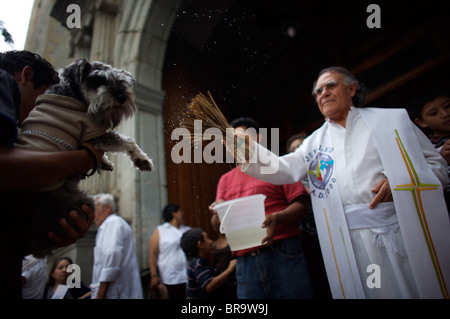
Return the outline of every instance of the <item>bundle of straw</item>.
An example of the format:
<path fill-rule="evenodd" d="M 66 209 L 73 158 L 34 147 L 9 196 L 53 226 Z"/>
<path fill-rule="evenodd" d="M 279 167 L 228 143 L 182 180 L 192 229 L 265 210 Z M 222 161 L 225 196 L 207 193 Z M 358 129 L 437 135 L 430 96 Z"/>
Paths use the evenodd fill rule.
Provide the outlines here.
<path fill-rule="evenodd" d="M 200 93 L 195 96 L 187 107 L 185 111 L 180 124 L 189 130 L 194 130 L 194 120 L 202 120 L 202 129 L 215 128 L 219 129 L 225 138 L 227 135 L 227 128 L 231 128 L 227 120 L 220 110 L 209 91 L 208 90 L 207 95 Z M 248 143 L 245 144 L 245 150 L 243 151 L 237 145 L 236 137 L 234 137 L 234 157 L 236 162 L 238 158 L 243 161 L 246 157 L 244 154 L 249 154 L 248 149 Z M 193 142 L 202 142 L 195 139 L 200 137 L 190 134 Z"/>

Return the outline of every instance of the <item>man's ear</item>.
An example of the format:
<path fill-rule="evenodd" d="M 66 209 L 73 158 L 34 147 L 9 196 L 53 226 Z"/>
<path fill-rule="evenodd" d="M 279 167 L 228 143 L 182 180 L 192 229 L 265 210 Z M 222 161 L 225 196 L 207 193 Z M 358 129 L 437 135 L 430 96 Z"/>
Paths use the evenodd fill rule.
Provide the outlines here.
<path fill-rule="evenodd" d="M 357 89 L 357 84 L 355 83 L 353 84 L 352 84 L 348 86 L 351 91 L 351 97 L 353 98 L 355 96 Z"/>
<path fill-rule="evenodd" d="M 428 128 L 428 125 L 424 122 L 422 118 L 415 118 L 414 121 L 416 124 L 422 128 Z"/>
<path fill-rule="evenodd" d="M 22 85 L 23 85 L 28 81 L 32 82 L 34 72 L 33 68 L 29 66 L 25 66 L 20 72 L 16 73 L 16 81 L 20 82 L 18 83 Z"/>

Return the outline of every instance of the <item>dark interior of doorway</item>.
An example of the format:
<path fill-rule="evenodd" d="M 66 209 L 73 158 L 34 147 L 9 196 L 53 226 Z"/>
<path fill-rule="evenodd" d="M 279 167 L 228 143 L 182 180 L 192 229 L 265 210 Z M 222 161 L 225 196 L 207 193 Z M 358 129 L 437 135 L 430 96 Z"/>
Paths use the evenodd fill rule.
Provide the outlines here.
<path fill-rule="evenodd" d="M 210 230 L 208 206 L 215 198 L 215 190 L 219 177 L 233 166 L 229 164 L 174 164 L 169 155 L 174 143 L 170 138 L 171 131 L 178 125 L 180 112 L 198 92 L 210 91 L 228 120 L 241 116 L 253 116 L 264 128 L 280 128 L 280 153 L 285 153 L 284 144 L 290 136 L 300 131 L 310 133 L 324 122 L 311 95 L 312 84 L 321 69 L 333 65 L 340 65 L 348 68 L 365 84 L 367 91 L 366 106 L 402 107 L 433 82 L 440 83 L 449 82 L 450 30 L 447 3 L 442 1 L 375 1 L 380 7 L 381 29 L 367 27 L 367 7 L 372 1 L 228 0 L 219 1 L 199 0 L 185 0 L 179 9 L 172 30 L 165 58 L 163 89 L 166 93 L 165 108 L 165 120 L 167 157 L 167 170 L 169 201 L 179 203 L 188 213 L 186 222 Z"/>

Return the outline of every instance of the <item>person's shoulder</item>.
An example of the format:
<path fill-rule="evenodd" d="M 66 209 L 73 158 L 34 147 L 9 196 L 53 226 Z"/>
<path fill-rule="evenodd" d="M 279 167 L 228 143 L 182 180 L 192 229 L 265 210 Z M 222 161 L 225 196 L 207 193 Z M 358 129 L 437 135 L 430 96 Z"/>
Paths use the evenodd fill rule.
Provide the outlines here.
<path fill-rule="evenodd" d="M 191 229 L 191 227 L 186 225 L 181 225 L 180 228 L 181 231 L 184 232 L 185 232 Z"/>
<path fill-rule="evenodd" d="M 227 172 L 225 173 L 221 176 L 221 179 L 225 179 L 230 177 L 231 176 L 233 175 L 231 174 L 236 174 L 236 172 L 238 169 L 239 168 L 235 167 L 233 168 Z"/>
<path fill-rule="evenodd" d="M 394 113 L 407 114 L 407 110 L 405 108 L 401 107 L 358 107 L 354 109 L 356 110 L 360 113 L 381 113 L 392 114 Z"/>
<path fill-rule="evenodd" d="M 131 228 L 131 227 L 127 221 L 122 217 L 116 214 L 112 214 L 106 218 L 103 223 L 106 226 L 116 225 L 120 227 Z"/>
<path fill-rule="evenodd" d="M 19 100 L 15 102 L 19 103 L 20 101 L 20 90 L 18 85 L 16 81 L 13 76 L 9 73 L 2 69 L 0 69 L 0 86 L 3 90 L 7 89 L 13 96 L 15 100 L 19 99 Z"/>
<path fill-rule="evenodd" d="M 3 82 L 4 81 L 10 82 L 15 81 L 13 76 L 11 74 L 0 68 L 0 80 L 1 78 Z"/>
<path fill-rule="evenodd" d="M 197 268 L 199 264 L 199 257 L 197 256 L 193 256 L 195 257 L 191 257 L 188 262 L 189 270 L 193 272 L 195 272 L 195 271 Z"/>

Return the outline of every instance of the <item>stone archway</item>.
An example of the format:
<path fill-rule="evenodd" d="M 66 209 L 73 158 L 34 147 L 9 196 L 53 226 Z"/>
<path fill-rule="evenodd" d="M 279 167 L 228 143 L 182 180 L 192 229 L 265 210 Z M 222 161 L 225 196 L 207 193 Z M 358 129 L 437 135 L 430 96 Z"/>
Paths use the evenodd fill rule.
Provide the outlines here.
<path fill-rule="evenodd" d="M 161 86 L 162 80 L 163 64 L 166 47 L 174 19 L 181 0 L 161 1 L 136 0 L 124 2 L 114 50 L 114 64 L 118 67 L 125 68 L 135 75 L 138 85 L 136 89 L 136 102 L 138 109 L 136 116 L 120 128 L 123 133 L 134 137 L 143 150 L 153 159 L 156 169 L 151 174 L 134 172 L 126 175 L 118 174 L 116 183 L 121 189 L 117 195 L 122 208 L 121 213 L 133 220 L 132 225 L 135 235 L 136 248 L 141 269 L 147 267 L 148 249 L 148 241 L 156 226 L 161 223 L 161 212 L 163 207 L 167 202 L 167 191 L 163 119 L 163 104 L 165 96 Z M 119 168 L 116 172 L 129 171 L 129 162 L 118 157 L 117 162 Z M 124 166 L 122 171 L 119 166 Z"/>
<path fill-rule="evenodd" d="M 183 0 L 97 0 L 93 1 L 71 0 L 36 1 L 27 42 L 28 49 L 49 58 L 56 68 L 63 67 L 78 57 L 102 61 L 127 70 L 134 74 L 138 85 L 135 92 L 138 111 L 134 117 L 123 124 L 118 130 L 134 138 L 141 147 L 154 161 L 157 170 L 151 173 L 141 173 L 132 169 L 128 157 L 110 154 L 110 158 L 116 165 L 115 172 L 92 176 L 81 184 L 88 193 L 110 192 L 118 199 L 120 214 L 130 223 L 133 229 L 140 269 L 148 268 L 148 241 L 153 231 L 161 222 L 161 210 L 167 202 L 167 190 L 163 118 L 165 93 L 162 89 L 163 63 L 169 36 L 177 11 Z M 73 247 L 67 249 L 83 269 L 83 281 L 90 282 L 92 263 L 92 253 L 95 237 L 95 227 L 92 225 L 91 231 Z M 81 28 L 70 29 L 66 23 L 68 6 L 75 3 L 80 7 Z"/>

